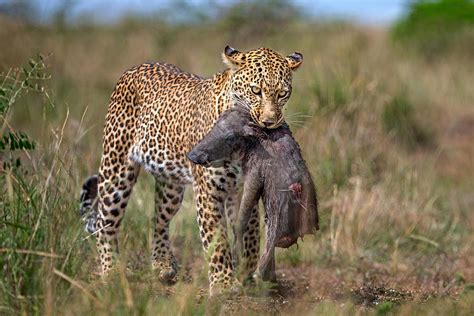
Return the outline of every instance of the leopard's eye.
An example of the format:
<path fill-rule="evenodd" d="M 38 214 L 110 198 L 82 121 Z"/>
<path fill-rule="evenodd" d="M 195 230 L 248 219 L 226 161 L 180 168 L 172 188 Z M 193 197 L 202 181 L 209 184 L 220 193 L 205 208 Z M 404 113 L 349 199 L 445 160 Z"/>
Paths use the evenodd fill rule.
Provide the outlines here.
<path fill-rule="evenodd" d="M 260 96 L 261 94 L 261 89 L 259 87 L 255 86 L 251 86 L 251 90 L 253 94 L 254 93 L 256 95 Z"/>
<path fill-rule="evenodd" d="M 281 98 L 283 98 L 287 96 L 288 96 L 289 92 L 288 90 L 282 90 L 278 93 L 278 97 Z"/>

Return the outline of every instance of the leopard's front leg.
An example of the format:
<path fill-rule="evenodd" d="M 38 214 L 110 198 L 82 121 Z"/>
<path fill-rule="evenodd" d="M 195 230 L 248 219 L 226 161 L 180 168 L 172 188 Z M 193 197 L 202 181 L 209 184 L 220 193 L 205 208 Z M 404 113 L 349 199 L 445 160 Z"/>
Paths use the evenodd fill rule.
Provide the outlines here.
<path fill-rule="evenodd" d="M 256 205 L 250 209 L 249 214 L 247 214 L 247 219 L 245 229 L 238 234 L 241 234 L 239 242 L 244 247 L 239 249 L 242 259 L 239 269 L 240 269 L 241 277 L 243 277 L 244 282 L 250 279 L 253 275 L 257 268 L 259 258 L 260 240 L 260 222 L 258 209 L 258 205 Z M 241 226 L 241 223 L 236 224 Z"/>
<path fill-rule="evenodd" d="M 197 205 L 197 219 L 200 231 L 200 235 L 204 250 L 207 254 L 209 265 L 210 296 L 229 291 L 232 292 L 241 292 L 241 285 L 236 278 L 234 273 L 230 248 L 227 231 L 224 208 L 226 199 L 228 192 L 234 189 L 236 185 L 236 175 L 231 168 L 204 168 L 200 166 L 195 166 L 193 172 L 195 181 L 193 186 Z"/>

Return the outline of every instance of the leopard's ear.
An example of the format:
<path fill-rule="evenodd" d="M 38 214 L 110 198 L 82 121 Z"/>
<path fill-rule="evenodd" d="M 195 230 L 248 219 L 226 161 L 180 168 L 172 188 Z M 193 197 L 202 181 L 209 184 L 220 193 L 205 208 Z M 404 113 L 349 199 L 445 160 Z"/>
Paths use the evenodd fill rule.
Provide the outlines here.
<path fill-rule="evenodd" d="M 243 53 L 229 46 L 226 46 L 222 55 L 223 59 L 223 61 L 228 67 L 232 69 L 236 69 L 243 65 L 246 61 L 246 57 L 245 53 Z"/>
<path fill-rule="evenodd" d="M 302 64 L 303 60 L 303 56 L 301 53 L 297 52 L 294 53 L 286 57 L 286 59 L 290 68 L 290 69 L 295 70 Z"/>

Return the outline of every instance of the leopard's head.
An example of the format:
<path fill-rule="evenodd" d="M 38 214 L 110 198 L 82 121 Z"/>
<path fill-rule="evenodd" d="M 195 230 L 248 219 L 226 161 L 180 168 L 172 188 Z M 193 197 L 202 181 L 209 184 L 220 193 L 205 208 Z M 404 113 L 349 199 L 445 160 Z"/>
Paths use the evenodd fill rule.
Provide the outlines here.
<path fill-rule="evenodd" d="M 228 46 L 224 49 L 223 58 L 224 62 L 228 65 L 232 72 L 230 86 L 232 97 L 232 102 L 236 105 L 248 109 L 252 118 L 259 126 L 272 129 L 280 126 L 284 121 L 282 110 L 291 95 L 292 87 L 292 74 L 301 64 L 303 60 L 302 54 L 296 52 L 289 56 L 285 57 L 267 48 L 261 48 L 245 52 L 241 52 Z"/>

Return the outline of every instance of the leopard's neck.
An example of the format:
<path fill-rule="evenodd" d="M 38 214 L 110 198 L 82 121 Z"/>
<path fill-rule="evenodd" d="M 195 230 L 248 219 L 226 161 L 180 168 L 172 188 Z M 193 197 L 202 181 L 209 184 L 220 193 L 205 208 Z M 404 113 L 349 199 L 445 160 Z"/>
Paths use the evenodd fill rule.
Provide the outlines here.
<path fill-rule="evenodd" d="M 214 93 L 215 99 L 212 103 L 214 106 L 214 111 L 215 119 L 217 119 L 221 113 L 227 110 L 232 107 L 231 82 L 231 78 L 232 74 L 231 70 L 228 69 L 223 72 L 215 75 L 212 79 L 214 84 Z"/>

